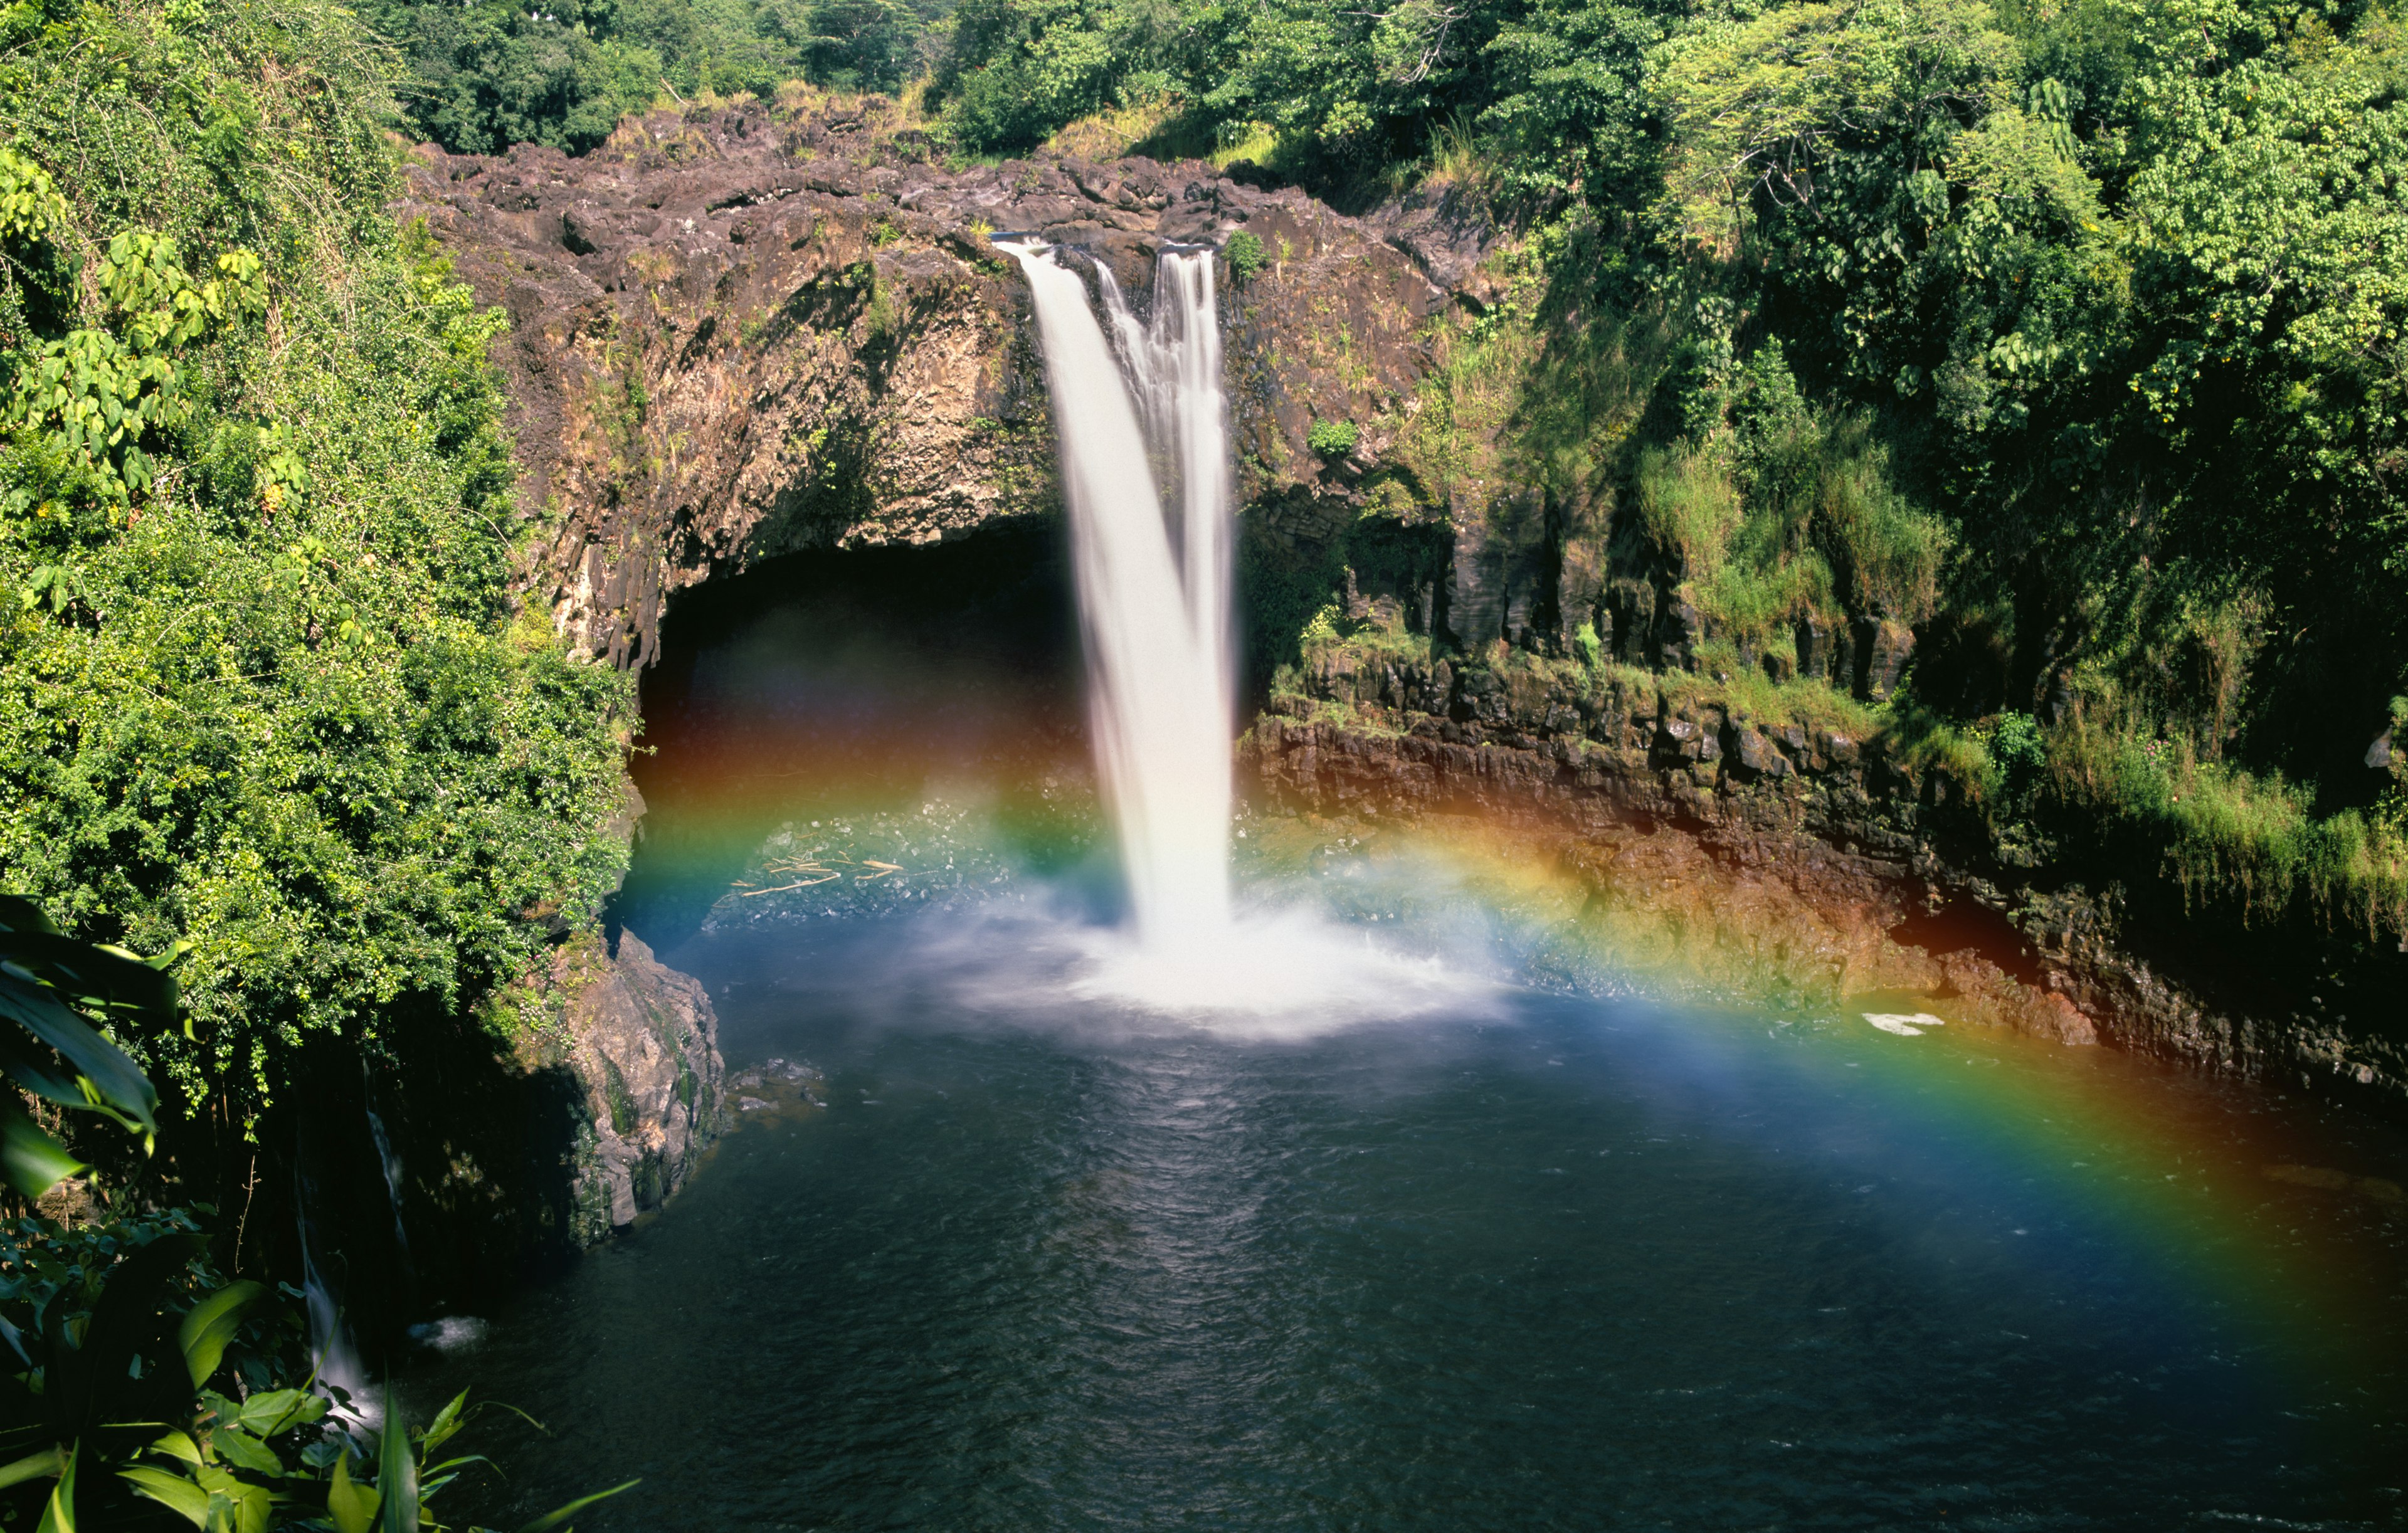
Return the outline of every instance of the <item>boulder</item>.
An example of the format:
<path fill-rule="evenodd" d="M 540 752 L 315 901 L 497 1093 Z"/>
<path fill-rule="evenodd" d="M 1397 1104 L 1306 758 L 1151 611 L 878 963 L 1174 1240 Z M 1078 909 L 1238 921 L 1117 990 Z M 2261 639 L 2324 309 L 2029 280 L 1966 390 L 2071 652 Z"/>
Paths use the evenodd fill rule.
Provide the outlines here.
<path fill-rule="evenodd" d="M 1695 672 L 1698 667 L 1698 650 L 1707 636 L 1704 619 L 1695 605 L 1684 594 L 1676 593 L 1661 609 L 1659 651 L 1663 668 Z"/>
<path fill-rule="evenodd" d="M 1734 752 L 1739 766 L 1752 775 L 1778 777 L 1786 776 L 1791 768 L 1788 760 L 1754 726 L 1734 729 Z"/>
<path fill-rule="evenodd" d="M 1818 618 L 1809 615 L 1799 620 L 1796 625 L 1794 642 L 1799 674 L 1804 677 L 1830 681 L 1834 675 L 1834 646 L 1831 627 Z"/>
<path fill-rule="evenodd" d="M 593 1129 L 590 1140 L 581 1136 L 575 1178 L 578 1243 L 589 1243 L 659 1204 L 685 1182 L 724 1124 L 724 1068 L 717 1042 L 716 1014 L 700 981 L 663 966 L 635 934 L 622 931 L 613 951 L 595 937 L 569 944 L 555 960 L 552 979 L 564 1002 L 564 1030 L 568 1038 L 567 1062 L 582 1086 Z"/>

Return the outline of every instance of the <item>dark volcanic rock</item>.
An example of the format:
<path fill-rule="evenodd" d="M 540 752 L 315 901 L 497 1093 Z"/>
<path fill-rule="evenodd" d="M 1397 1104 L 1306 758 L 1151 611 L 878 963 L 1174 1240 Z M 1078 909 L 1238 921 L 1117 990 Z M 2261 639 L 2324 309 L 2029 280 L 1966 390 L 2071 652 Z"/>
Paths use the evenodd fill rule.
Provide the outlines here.
<path fill-rule="evenodd" d="M 2365 1093 L 2395 1110 L 2408 1101 L 2408 1037 L 2397 997 L 2408 993 L 2408 953 L 2342 933 L 2211 925 L 2144 879 L 2086 886 L 2007 855 L 1937 769 L 1888 757 L 1883 741 L 1750 721 L 1562 666 L 1556 672 L 1466 670 L 1449 719 L 1357 705 L 1359 727 L 1312 717 L 1317 704 L 1364 695 L 1355 673 L 1339 655 L 1322 655 L 1302 680 L 1313 695 L 1257 720 L 1241 751 L 1261 792 L 1311 813 L 1364 813 L 1383 821 L 1468 811 L 1530 829 L 1612 900 L 1633 889 L 1732 953 L 1781 953 L 1784 972 L 1819 975 L 1829 995 L 1905 989 L 1948 999 L 1964 1014 L 2072 1044 L 2103 1041 L 2200 1067 L 2305 1088 Z M 1577 710 L 1586 738 L 1556 729 L 1563 708 Z"/>
<path fill-rule="evenodd" d="M 1885 700 L 1895 691 L 1914 646 L 1914 631 L 1902 624 L 1885 620 L 1864 619 L 1857 623 L 1858 642 L 1857 654 L 1862 669 L 1858 683 L 1859 695 L 1870 700 Z"/>
<path fill-rule="evenodd" d="M 1325 464 L 1305 443 L 1312 422 L 1392 415 L 1422 374 L 1417 331 L 1474 279 L 1486 227 L 1449 199 L 1421 200 L 1350 220 L 1294 190 L 1260 190 L 1193 163 L 1041 157 L 949 172 L 929 160 L 924 139 L 878 113 L 789 118 L 752 106 L 631 119 L 606 145 L 579 159 L 529 144 L 494 158 L 417 150 L 401 216 L 423 220 L 480 300 L 505 308 L 513 326 L 498 355 L 509 374 L 526 509 L 553 530 L 525 585 L 562 630 L 595 655 L 638 666 L 652 658 L 666 597 L 679 589 L 800 548 L 930 542 L 1056 507 L 1051 421 L 1020 274 L 988 239 L 996 230 L 1035 231 L 1105 269 L 1141 304 L 1166 244 L 1219 241 L 1240 227 L 1261 239 L 1269 263 L 1249 285 L 1225 294 L 1226 344 L 1244 493 L 1275 536 L 1319 538 L 1355 513 L 1348 466 Z"/>
<path fill-rule="evenodd" d="M 569 1064 L 585 1088 L 593 1129 L 590 1140 L 581 1137 L 576 1151 L 574 1241 L 586 1245 L 660 1204 L 690 1178 L 702 1153 L 715 1139 L 726 1117 L 724 1068 L 718 1048 L 716 1014 L 700 982 L 660 964 L 634 934 L 622 932 L 613 952 L 596 942 L 573 944 L 556 960 L 552 979 L 561 993 Z"/>

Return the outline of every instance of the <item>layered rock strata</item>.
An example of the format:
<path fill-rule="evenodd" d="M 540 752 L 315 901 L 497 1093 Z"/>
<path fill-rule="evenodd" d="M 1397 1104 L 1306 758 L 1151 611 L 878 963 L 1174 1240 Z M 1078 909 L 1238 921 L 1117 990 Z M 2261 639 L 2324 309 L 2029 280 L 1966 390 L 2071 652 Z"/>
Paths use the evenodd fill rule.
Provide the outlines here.
<path fill-rule="evenodd" d="M 2217 929 L 2146 907 L 2153 867 L 2101 888 L 2050 878 L 1990 838 L 1944 769 L 1918 768 L 1883 740 L 1758 721 L 1727 707 L 1675 703 L 1656 688 L 1526 671 L 1506 676 L 1476 664 L 1325 660 L 1303 676 L 1306 695 L 1278 697 L 1240 745 L 1260 792 L 1310 811 L 1396 816 L 1465 810 L 1555 826 L 1569 862 L 1606 897 L 1682 905 L 1727 948 L 1742 949 L 1828 996 L 1902 989 L 1943 999 L 1959 1014 L 2071 1043 L 2108 1042 L 2214 1069 L 2408 1105 L 2408 1055 L 2392 1012 L 2408 979 L 2408 957 L 2343 938 Z"/>

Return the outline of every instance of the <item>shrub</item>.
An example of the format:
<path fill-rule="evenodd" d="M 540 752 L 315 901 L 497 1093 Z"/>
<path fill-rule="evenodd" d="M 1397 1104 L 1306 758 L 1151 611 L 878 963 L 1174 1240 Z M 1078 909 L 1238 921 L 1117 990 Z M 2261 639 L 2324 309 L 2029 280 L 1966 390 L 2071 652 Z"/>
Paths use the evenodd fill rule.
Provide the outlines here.
<path fill-rule="evenodd" d="M 1584 622 L 1572 637 L 1578 657 L 1584 667 L 1594 671 L 1601 660 L 1601 641 L 1593 623 Z"/>
<path fill-rule="evenodd" d="M 2019 798 L 2039 781 L 2047 765 L 2047 744 L 2036 721 L 2027 713 L 2008 712 L 1999 717 L 1987 744 L 1999 776 L 1999 787 L 2009 799 Z"/>
<path fill-rule="evenodd" d="M 477 306 L 421 230 L 396 231 L 387 208 L 397 189 L 384 125 L 393 61 L 347 12 L 290 0 L 203 8 L 125 0 L 61 10 L 56 23 L 0 36 L 14 136 L 0 174 L 37 213 L 0 232 L 0 375 L 21 380 L 55 362 L 61 377 L 0 423 L 0 872 L 73 934 L 154 953 L 184 942 L 185 1025 L 119 1039 L 153 1079 L 245 1125 L 277 1090 L 302 1034 L 395 1035 L 434 1010 L 464 1011 L 545 951 L 538 911 L 587 920 L 617 880 L 626 677 L 567 656 L 542 618 L 513 628 L 509 580 L 522 550 L 500 384 L 486 351 L 507 319 Z M 149 381 L 74 394 L 123 358 Z M 95 448 L 93 408 L 118 408 L 118 441 Z"/>
<path fill-rule="evenodd" d="M 1262 240 L 1252 233 L 1241 231 L 1231 236 L 1223 246 L 1223 253 L 1230 271 L 1233 282 L 1239 285 L 1250 283 L 1268 264 L 1268 256 Z"/>
<path fill-rule="evenodd" d="M 1325 458 L 1339 458 L 1352 452 L 1359 440 L 1359 427 L 1352 421 L 1317 421 L 1309 428 L 1307 441 L 1312 451 Z"/>

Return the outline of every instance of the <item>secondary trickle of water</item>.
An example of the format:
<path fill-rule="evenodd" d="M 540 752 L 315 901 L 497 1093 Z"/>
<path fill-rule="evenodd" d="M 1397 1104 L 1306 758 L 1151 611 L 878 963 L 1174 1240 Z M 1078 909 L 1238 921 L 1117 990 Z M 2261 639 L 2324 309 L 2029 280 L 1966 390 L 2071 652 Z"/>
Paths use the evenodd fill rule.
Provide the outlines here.
<path fill-rule="evenodd" d="M 403 1213 L 403 1164 L 380 1115 L 370 1105 L 366 1108 L 366 1122 L 379 1160 L 391 1211 L 397 1253 L 405 1265 L 410 1260 L 409 1239 Z M 372 1096 L 374 1089 L 373 1075 L 364 1055 L 362 1062 L 364 1087 Z"/>
<path fill-rule="evenodd" d="M 373 1423 L 377 1410 L 368 1392 L 366 1375 L 337 1300 L 318 1260 L 318 1236 L 311 1211 L 317 1206 L 318 1189 L 305 1164 L 296 1172 L 296 1198 L 304 1282 L 304 1300 L 309 1336 L 309 1353 L 316 1383 L 337 1389 L 350 1405 L 337 1407 L 339 1415 Z"/>
<path fill-rule="evenodd" d="M 1230 621 L 1230 472 L 1211 251 L 1176 249 L 1161 255 L 1150 321 L 1140 324 L 1107 271 L 1099 274 L 1114 336 L 1108 341 L 1081 279 L 1038 241 L 1005 242 L 1030 279 L 1056 423 L 1086 654 L 1090 722 L 1104 791 L 1116 824 L 1139 939 L 1152 952 L 1201 951 L 1231 926 L 1227 837 L 1232 798 L 1229 742 L 1234 709 Z"/>

